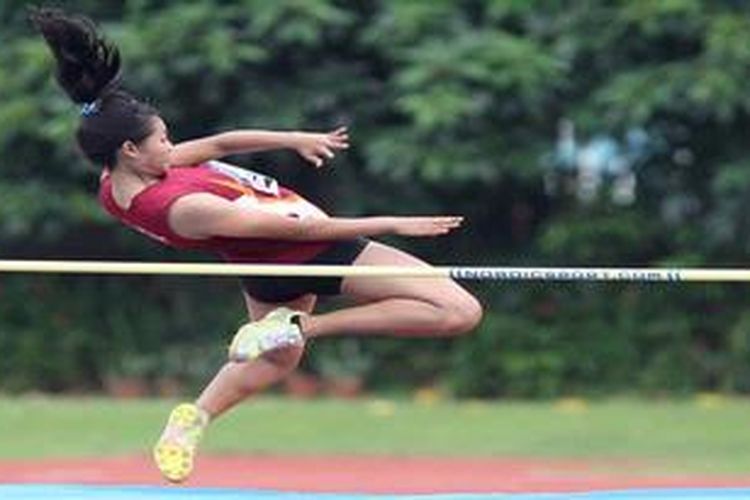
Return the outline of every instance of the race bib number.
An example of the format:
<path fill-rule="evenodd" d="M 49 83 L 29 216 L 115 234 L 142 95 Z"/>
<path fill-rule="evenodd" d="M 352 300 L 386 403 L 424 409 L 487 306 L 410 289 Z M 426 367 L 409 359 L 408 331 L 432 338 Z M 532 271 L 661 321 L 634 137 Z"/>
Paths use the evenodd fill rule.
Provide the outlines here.
<path fill-rule="evenodd" d="M 241 168 L 219 161 L 214 160 L 207 163 L 210 168 L 215 171 L 231 177 L 242 184 L 256 191 L 266 194 L 278 197 L 280 194 L 278 182 L 272 177 L 250 170 Z"/>

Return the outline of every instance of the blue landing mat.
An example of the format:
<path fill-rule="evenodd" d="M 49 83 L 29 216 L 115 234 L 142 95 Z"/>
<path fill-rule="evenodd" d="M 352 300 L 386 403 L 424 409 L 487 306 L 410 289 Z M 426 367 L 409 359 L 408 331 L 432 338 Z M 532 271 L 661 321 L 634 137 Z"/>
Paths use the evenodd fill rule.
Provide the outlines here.
<path fill-rule="evenodd" d="M 49 485 L 0 485 L 0 500 L 110 500 L 139 499 L 148 500 L 166 499 L 173 500 L 187 499 L 198 500 L 387 500 L 487 500 L 492 499 L 513 500 L 628 500 L 687 499 L 691 500 L 704 499 L 717 500 L 740 499 L 750 499 L 750 489 L 727 488 L 695 489 L 645 489 L 596 491 L 581 493 L 533 493 L 457 494 L 406 495 L 342 494 L 300 493 L 242 489 L 164 487 Z"/>

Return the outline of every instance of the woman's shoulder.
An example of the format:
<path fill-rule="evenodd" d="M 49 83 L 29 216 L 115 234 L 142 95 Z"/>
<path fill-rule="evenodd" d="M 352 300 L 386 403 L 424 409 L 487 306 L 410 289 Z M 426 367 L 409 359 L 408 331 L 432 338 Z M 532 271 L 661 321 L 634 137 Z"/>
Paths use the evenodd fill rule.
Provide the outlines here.
<path fill-rule="evenodd" d="M 170 166 L 168 172 L 175 175 L 180 176 L 189 176 L 204 175 L 207 171 L 207 164 L 203 163 L 202 164 L 192 165 L 174 165 Z"/>
<path fill-rule="evenodd" d="M 109 169 L 104 169 L 99 177 L 99 185 L 97 194 L 99 203 L 109 212 L 113 214 L 116 214 L 118 208 L 114 202 L 112 192 L 112 185 Z"/>

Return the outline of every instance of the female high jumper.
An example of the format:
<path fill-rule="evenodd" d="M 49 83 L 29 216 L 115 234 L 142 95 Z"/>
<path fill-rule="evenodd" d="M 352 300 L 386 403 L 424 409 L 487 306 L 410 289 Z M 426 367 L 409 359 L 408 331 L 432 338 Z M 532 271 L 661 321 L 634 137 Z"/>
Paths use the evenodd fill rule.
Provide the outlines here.
<path fill-rule="evenodd" d="M 99 199 L 106 211 L 126 225 L 171 247 L 210 251 L 231 263 L 266 263 L 370 266 L 429 266 L 424 261 L 397 249 L 366 238 L 386 234 L 423 237 L 441 236 L 461 226 L 462 217 L 450 216 L 340 218 L 327 216 L 322 210 L 269 177 L 222 163 L 219 159 L 230 155 L 277 149 L 292 149 L 318 168 L 348 146 L 349 138 L 345 127 L 326 133 L 233 130 L 172 145 L 165 122 L 156 109 L 120 88 L 121 64 L 118 48 L 102 36 L 89 18 L 44 8 L 31 11 L 31 20 L 44 38 L 57 62 L 56 79 L 68 96 L 81 106 L 81 120 L 75 136 L 80 150 L 91 163 L 102 168 Z M 173 482 L 183 482 L 191 473 L 197 446 L 208 423 L 249 396 L 282 379 L 299 364 L 307 339 L 338 334 L 384 334 L 400 336 L 447 336 L 469 332 L 481 321 L 482 307 L 472 295 L 449 278 L 274 278 L 242 277 L 241 282 L 250 322 L 239 328 L 230 344 L 228 359 L 194 402 L 181 404 L 173 409 L 152 454 L 164 478 Z M 340 294 L 352 300 L 352 306 L 324 314 L 312 313 L 318 297 Z"/>

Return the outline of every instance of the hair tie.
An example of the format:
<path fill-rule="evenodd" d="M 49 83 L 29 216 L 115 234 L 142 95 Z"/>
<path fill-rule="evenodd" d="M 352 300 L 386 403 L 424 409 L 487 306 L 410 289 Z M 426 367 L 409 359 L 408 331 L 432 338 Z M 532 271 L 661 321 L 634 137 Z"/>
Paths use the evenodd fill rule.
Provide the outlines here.
<path fill-rule="evenodd" d="M 83 104 L 80 111 L 81 116 L 88 117 L 94 115 L 99 109 L 99 101 L 95 101 Z"/>

